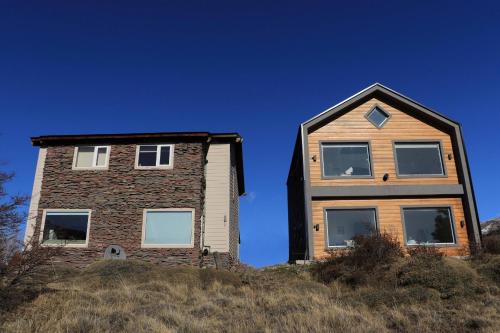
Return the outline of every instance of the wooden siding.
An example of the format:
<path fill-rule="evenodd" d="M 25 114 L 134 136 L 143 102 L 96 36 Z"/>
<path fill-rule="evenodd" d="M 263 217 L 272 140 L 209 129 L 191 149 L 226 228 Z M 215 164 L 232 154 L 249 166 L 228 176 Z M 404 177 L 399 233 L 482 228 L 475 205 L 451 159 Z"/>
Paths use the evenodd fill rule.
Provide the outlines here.
<path fill-rule="evenodd" d="M 210 144 L 207 156 L 206 175 L 205 220 L 205 246 L 210 246 L 210 251 L 229 252 L 229 229 L 230 207 L 230 144 Z"/>
<path fill-rule="evenodd" d="M 372 99 L 325 125 L 308 134 L 308 140 L 311 186 L 354 185 L 401 185 L 426 184 L 455 184 L 459 183 L 457 175 L 455 160 L 448 160 L 447 155 L 453 154 L 452 143 L 449 135 L 395 108 L 375 99 Z M 322 179 L 321 170 L 321 164 L 320 141 L 370 141 L 372 158 L 371 165 L 374 178 L 362 179 Z M 394 140 L 434 140 L 442 142 L 442 153 L 447 173 L 447 177 L 403 178 L 397 178 L 396 173 L 393 149 Z M 392 115 L 382 128 L 377 128 L 365 118 L 365 114 L 376 104 Z M 381 179 L 385 173 L 389 173 L 389 180 L 385 182 Z M 316 163 L 311 159 L 314 154 L 317 158 Z"/>
<path fill-rule="evenodd" d="M 358 207 L 373 207 L 377 208 L 378 218 L 377 222 L 379 230 L 388 232 L 396 236 L 401 243 L 404 244 L 403 223 L 401 215 L 401 206 L 434 206 L 438 205 L 447 206 L 451 206 L 455 227 L 457 246 L 440 247 L 446 255 L 463 255 L 463 249 L 468 247 L 469 244 L 466 227 L 461 228 L 460 221 L 464 220 L 464 213 L 461 198 L 427 198 L 425 199 L 377 199 L 355 200 L 331 200 L 313 201 L 312 205 L 313 225 L 319 224 L 319 231 L 314 231 L 313 239 L 314 253 L 315 259 L 320 259 L 327 254 L 325 235 L 326 230 L 325 223 L 324 209 L 331 207 L 341 208 Z"/>

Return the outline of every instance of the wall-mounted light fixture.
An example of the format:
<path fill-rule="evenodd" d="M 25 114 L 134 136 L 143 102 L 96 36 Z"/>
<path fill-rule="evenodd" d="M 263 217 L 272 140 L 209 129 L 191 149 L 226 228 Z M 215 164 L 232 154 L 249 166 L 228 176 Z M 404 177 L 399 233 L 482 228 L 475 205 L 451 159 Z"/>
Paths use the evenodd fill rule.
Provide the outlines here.
<path fill-rule="evenodd" d="M 315 163 L 317 160 L 317 159 L 316 155 L 314 155 L 313 154 L 312 159 Z"/>
<path fill-rule="evenodd" d="M 465 221 L 463 220 L 461 220 L 460 223 L 461 228 L 464 228 L 465 224 Z"/>
<path fill-rule="evenodd" d="M 314 225 L 314 227 L 315 231 L 319 231 L 320 226 L 318 225 L 320 224 L 318 224 Z"/>
<path fill-rule="evenodd" d="M 389 175 L 390 174 L 386 173 L 383 175 L 383 180 L 384 182 L 388 180 L 389 179 Z"/>
<path fill-rule="evenodd" d="M 448 160 L 452 160 L 453 159 L 453 155 L 450 153 L 446 156 L 448 156 Z"/>

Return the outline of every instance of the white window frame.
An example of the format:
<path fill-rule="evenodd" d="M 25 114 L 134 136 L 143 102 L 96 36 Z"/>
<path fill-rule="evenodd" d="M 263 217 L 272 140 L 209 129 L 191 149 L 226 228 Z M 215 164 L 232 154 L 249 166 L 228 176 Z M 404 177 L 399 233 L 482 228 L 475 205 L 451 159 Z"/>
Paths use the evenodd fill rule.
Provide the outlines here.
<path fill-rule="evenodd" d="M 350 247 L 347 245 L 330 245 L 329 240 L 329 234 L 328 229 L 329 227 L 327 211 L 344 210 L 356 211 L 363 210 L 372 210 L 374 213 L 375 221 L 375 228 L 376 232 L 379 232 L 378 209 L 376 206 L 362 207 L 348 207 L 338 206 L 340 207 L 334 206 L 336 207 L 328 207 L 324 208 L 324 223 L 325 229 L 326 249 L 344 249 Z"/>
<path fill-rule="evenodd" d="M 141 239 L 141 248 L 194 248 L 194 244 L 195 212 L 195 208 L 162 208 L 158 209 L 144 209 L 143 212 L 142 232 Z M 192 229 L 191 240 L 191 244 L 145 244 L 145 236 L 147 217 L 148 212 L 192 212 L 192 223 L 191 227 Z"/>
<path fill-rule="evenodd" d="M 40 226 L 39 245 L 46 247 L 57 247 L 80 248 L 87 248 L 88 246 L 90 236 L 89 232 L 90 232 L 91 217 L 92 211 L 91 209 L 44 209 L 43 211 L 41 227 Z M 43 244 L 43 236 L 45 224 L 47 214 L 52 212 L 62 212 L 60 213 L 69 212 L 67 213 L 76 212 L 84 212 L 88 213 L 88 220 L 87 225 L 86 238 L 85 243 L 81 244 Z"/>
<path fill-rule="evenodd" d="M 76 146 L 74 149 L 74 153 L 72 169 L 75 170 L 103 170 L 108 169 L 109 165 L 110 154 L 111 146 L 100 146 L 86 145 L 82 145 L 80 146 Z M 92 161 L 92 166 L 88 167 L 78 167 L 77 164 L 78 152 L 81 147 L 93 147 L 94 149 Z M 101 166 L 97 166 L 97 160 L 98 152 L 99 148 L 106 148 L 106 150 L 105 165 Z"/>
<path fill-rule="evenodd" d="M 394 144 L 394 155 L 397 177 L 407 178 L 411 178 L 413 177 L 417 178 L 434 177 L 446 177 L 447 175 L 445 165 L 443 158 L 443 151 L 441 142 L 431 141 L 420 141 L 422 142 L 417 141 L 411 142 L 413 141 L 395 141 Z M 406 174 L 400 173 L 399 168 L 399 162 L 397 156 L 397 149 L 406 149 L 419 148 L 419 146 L 423 146 L 428 147 L 432 145 L 436 146 L 439 154 L 439 158 L 442 172 L 439 174 Z M 405 147 L 403 148 L 398 148 L 398 144 L 401 147 Z"/>
<path fill-rule="evenodd" d="M 137 145 L 136 148 L 135 169 L 171 169 L 173 168 L 174 156 L 174 144 L 144 144 L 140 145 Z M 140 147 L 143 146 L 155 146 L 157 147 L 156 156 L 156 165 L 154 166 L 139 166 L 139 161 Z M 164 147 L 168 147 L 166 146 L 170 147 L 169 158 L 169 164 L 160 164 L 160 158 L 161 148 Z"/>
<path fill-rule="evenodd" d="M 455 218 L 454 218 L 452 206 L 442 205 L 444 206 L 401 206 L 401 212 L 403 225 L 404 237 L 404 241 L 405 245 L 409 247 L 422 246 L 447 247 L 452 246 L 458 246 L 458 240 L 455 228 Z M 406 230 L 406 223 L 405 210 L 429 210 L 431 209 L 447 209 L 449 213 L 451 233 L 453 238 L 454 242 L 450 243 L 424 243 L 408 244 L 408 236 Z"/>

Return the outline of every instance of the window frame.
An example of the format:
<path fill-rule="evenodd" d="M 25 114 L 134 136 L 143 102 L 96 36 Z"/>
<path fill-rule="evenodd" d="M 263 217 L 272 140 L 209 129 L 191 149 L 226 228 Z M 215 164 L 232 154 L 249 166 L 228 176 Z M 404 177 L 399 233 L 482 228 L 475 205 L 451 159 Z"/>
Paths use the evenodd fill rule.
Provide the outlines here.
<path fill-rule="evenodd" d="M 174 151 L 175 145 L 170 143 L 147 143 L 145 144 L 140 144 L 136 145 L 136 150 L 135 163 L 134 168 L 139 170 L 162 169 L 172 169 L 174 162 Z M 156 155 L 156 166 L 139 166 L 139 161 L 140 147 L 143 146 L 157 146 Z M 169 156 L 169 165 L 162 164 L 164 165 L 159 164 L 160 161 L 161 147 L 170 147 Z"/>
<path fill-rule="evenodd" d="M 39 242 L 40 246 L 49 247 L 57 247 L 78 248 L 87 248 L 89 243 L 90 235 L 90 229 L 92 210 L 90 209 L 43 209 L 42 222 L 40 227 L 39 238 Z M 88 213 L 87 229 L 86 234 L 86 238 L 85 243 L 81 244 L 49 244 L 43 243 L 43 236 L 45 225 L 47 213 L 51 213 L 52 212 L 69 212 L 67 213 L 76 212 L 84 212 Z"/>
<path fill-rule="evenodd" d="M 349 247 L 346 245 L 336 245 L 330 246 L 329 241 L 328 228 L 328 224 L 327 211 L 336 210 L 373 210 L 375 213 L 375 232 L 379 233 L 379 219 L 378 206 L 336 206 L 332 207 L 323 207 L 324 227 L 324 233 L 325 245 L 326 249 L 345 249 Z"/>
<path fill-rule="evenodd" d="M 159 208 L 151 209 L 147 209 L 143 209 L 143 216 L 141 236 L 141 248 L 194 248 L 195 224 L 195 208 Z M 191 236 L 191 244 L 145 244 L 145 236 L 147 217 L 147 212 L 192 212 L 192 222 L 191 227 L 192 231 Z"/>
<path fill-rule="evenodd" d="M 435 247 L 459 247 L 459 241 L 456 230 L 455 221 L 456 221 L 452 205 L 441 205 L 405 205 L 400 207 L 401 220 L 402 224 L 404 241 L 404 245 L 408 247 L 424 246 Z M 447 209 L 450 213 L 450 220 L 452 235 L 455 243 L 439 243 L 417 244 L 407 244 L 407 236 L 404 211 L 406 209 L 412 209 L 416 210 L 421 209 Z"/>
<path fill-rule="evenodd" d="M 107 145 L 77 145 L 79 146 L 75 146 L 73 159 L 72 170 L 106 170 L 109 168 L 109 164 L 110 156 L 111 146 Z M 82 148 L 83 147 L 93 147 L 94 149 L 92 160 L 92 166 L 88 167 L 78 167 L 77 165 L 78 153 L 80 148 Z M 105 165 L 103 166 L 97 166 L 97 160 L 98 152 L 99 148 L 106 148 L 106 152 Z"/>
<path fill-rule="evenodd" d="M 334 179 L 374 179 L 374 172 L 372 162 L 373 161 L 371 145 L 371 140 L 349 140 L 345 141 L 337 140 L 334 141 L 330 140 L 319 141 L 320 157 L 321 179 L 325 180 Z M 347 144 L 358 145 L 362 145 L 360 144 L 366 145 L 368 151 L 368 155 L 370 175 L 341 176 L 331 176 L 325 175 L 324 164 L 324 153 L 323 149 L 324 145 L 349 145 Z"/>
<path fill-rule="evenodd" d="M 374 127 L 378 129 L 382 129 L 392 116 L 386 109 L 382 107 L 378 104 L 374 104 L 364 116 Z M 372 122 L 372 121 L 369 117 L 370 114 L 377 108 L 387 115 L 387 117 L 381 125 L 379 126 Z"/>
<path fill-rule="evenodd" d="M 434 140 L 393 140 L 393 152 L 396 174 L 396 178 L 447 178 L 448 174 L 445 161 L 443 155 L 443 145 L 441 140 Z M 439 155 L 442 169 L 443 173 L 441 174 L 417 174 L 413 175 L 409 174 L 400 174 L 396 148 L 397 144 L 437 144 L 439 151 Z"/>

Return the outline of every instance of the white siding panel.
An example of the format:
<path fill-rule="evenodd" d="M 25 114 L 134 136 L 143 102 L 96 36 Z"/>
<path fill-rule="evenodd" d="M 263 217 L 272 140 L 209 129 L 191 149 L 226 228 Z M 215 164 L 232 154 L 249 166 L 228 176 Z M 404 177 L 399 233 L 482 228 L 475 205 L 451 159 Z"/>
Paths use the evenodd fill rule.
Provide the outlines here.
<path fill-rule="evenodd" d="M 208 149 L 206 171 L 206 186 L 205 209 L 205 246 L 210 246 L 210 251 L 229 252 L 229 197 L 230 175 L 230 144 L 211 144 Z"/>
<path fill-rule="evenodd" d="M 28 218 L 26 227 L 24 240 L 25 244 L 30 241 L 33 235 L 37 219 L 41 188 L 42 184 L 43 174 L 47 150 L 46 148 L 40 148 L 39 151 L 32 193 L 29 209 Z"/>

